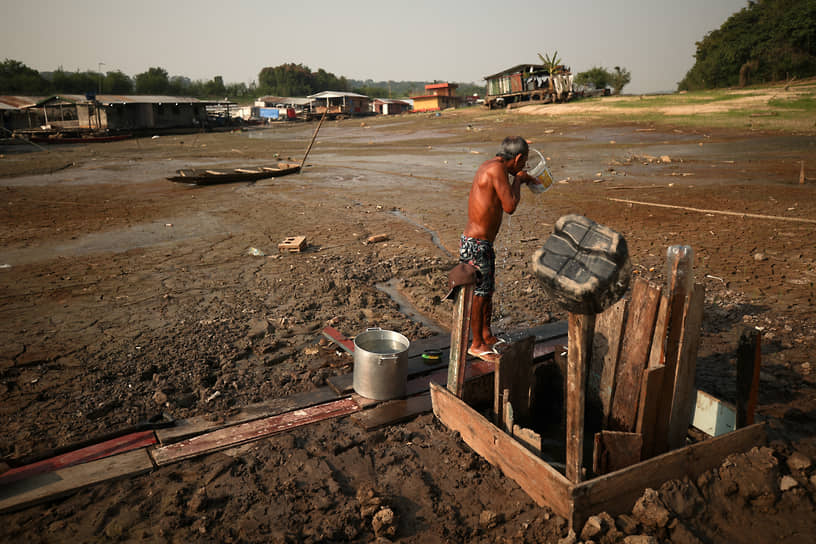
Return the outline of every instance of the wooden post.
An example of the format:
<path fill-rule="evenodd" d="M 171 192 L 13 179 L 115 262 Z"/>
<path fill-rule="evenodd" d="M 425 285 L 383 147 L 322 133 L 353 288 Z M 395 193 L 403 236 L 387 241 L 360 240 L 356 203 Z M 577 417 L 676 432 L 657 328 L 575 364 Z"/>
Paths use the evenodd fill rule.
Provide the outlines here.
<path fill-rule="evenodd" d="M 760 332 L 754 328 L 746 328 L 741 334 L 737 349 L 737 428 L 745 427 L 754 423 L 754 413 L 757 403 L 759 379 L 761 364 L 761 349 Z"/>
<path fill-rule="evenodd" d="M 461 398 L 465 374 L 465 369 L 471 317 L 471 312 L 474 284 L 459 286 L 454 306 L 453 325 L 451 329 L 451 336 L 447 387 L 456 397 Z"/>
<path fill-rule="evenodd" d="M 569 480 L 576 483 L 581 481 L 582 477 L 584 430 L 584 417 L 587 376 L 592 353 L 592 344 L 596 318 L 595 314 L 577 314 L 570 312 L 568 319 L 568 347 L 566 415 L 566 475 Z"/>

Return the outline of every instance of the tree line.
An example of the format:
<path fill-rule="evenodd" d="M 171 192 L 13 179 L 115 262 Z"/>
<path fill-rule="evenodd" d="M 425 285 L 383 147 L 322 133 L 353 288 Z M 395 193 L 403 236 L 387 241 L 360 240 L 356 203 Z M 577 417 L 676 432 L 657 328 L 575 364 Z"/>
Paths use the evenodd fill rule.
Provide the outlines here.
<path fill-rule="evenodd" d="M 170 76 L 165 68 L 153 67 L 132 77 L 118 70 L 105 72 L 87 71 L 66 71 L 60 68 L 52 72 L 39 72 L 16 60 L 6 59 L 0 66 L 0 94 L 10 95 L 14 94 L 44 96 L 60 93 L 71 94 L 85 94 L 90 93 L 126 95 L 131 94 L 165 95 L 237 100 L 242 101 L 265 95 L 284 96 L 305 96 L 326 90 L 357 92 L 372 97 L 404 97 L 423 94 L 426 82 L 406 81 L 394 81 L 350 80 L 321 69 L 314 71 L 302 64 L 288 63 L 273 67 L 265 67 L 260 70 L 257 83 L 224 83 L 222 76 L 215 76 L 209 80 L 195 80 L 182 76 Z M 472 84 L 460 84 L 459 94 L 483 94 L 485 87 Z"/>
<path fill-rule="evenodd" d="M 748 2 L 747 6 L 727 19 L 719 28 L 710 32 L 700 41 L 696 43 L 695 63 L 678 85 L 678 90 L 693 90 L 747 85 L 816 76 L 816 0 L 757 0 Z"/>

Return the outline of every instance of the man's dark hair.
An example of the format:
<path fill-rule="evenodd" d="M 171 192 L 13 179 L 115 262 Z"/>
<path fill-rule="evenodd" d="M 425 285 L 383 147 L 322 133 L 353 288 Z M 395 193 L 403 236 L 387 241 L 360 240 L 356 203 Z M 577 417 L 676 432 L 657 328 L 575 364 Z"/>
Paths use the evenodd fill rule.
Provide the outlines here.
<path fill-rule="evenodd" d="M 526 155 L 529 151 L 528 145 L 525 139 L 519 136 L 507 137 L 502 141 L 499 152 L 495 155 L 505 160 L 510 160 L 514 158 L 519 154 Z"/>

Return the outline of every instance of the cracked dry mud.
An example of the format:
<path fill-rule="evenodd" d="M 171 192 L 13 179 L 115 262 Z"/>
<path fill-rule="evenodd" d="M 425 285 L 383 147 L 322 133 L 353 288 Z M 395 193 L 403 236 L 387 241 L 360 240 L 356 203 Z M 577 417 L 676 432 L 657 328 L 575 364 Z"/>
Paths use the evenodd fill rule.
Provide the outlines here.
<path fill-rule="evenodd" d="M 682 242 L 695 248 L 695 275 L 707 289 L 696 385 L 728 402 L 735 399 L 735 352 L 741 325 L 761 326 L 763 363 L 757 412 L 769 422 L 770 447 L 729 459 L 696 481 L 670 482 L 624 517 L 597 519 L 580 540 L 623 542 L 636 536 L 681 542 L 809 542 L 815 532 L 816 406 L 814 379 L 815 184 L 799 184 L 799 161 L 816 165 L 813 135 L 662 128 L 647 132 L 628 124 L 602 126 L 514 113 L 465 110 L 434 116 L 417 115 L 326 123 L 303 174 L 249 184 L 189 187 L 164 180 L 174 169 L 189 165 L 251 165 L 271 162 L 273 153 L 299 160 L 314 127 L 297 123 L 254 132 L 166 136 L 29 153 L 6 147 L 0 160 L 0 421 L 0 459 L 11 466 L 59 448 L 144 422 L 200 416 L 217 419 L 249 404 L 324 387 L 329 376 L 351 372 L 351 358 L 318 339 L 328 323 L 350 337 L 374 325 L 417 339 L 435 331 L 407 317 L 377 284 L 390 281 L 429 321 L 448 328 L 452 307 L 441 299 L 465 219 L 465 205 L 472 173 L 506 135 L 522 134 L 547 155 L 558 184 L 542 196 L 523 191 L 523 203 L 499 233 L 496 320 L 499 331 L 519 329 L 567 317 L 544 296 L 532 274 L 531 257 L 562 214 L 579 212 L 624 234 L 638 275 L 663 283 L 666 247 Z M 65 498 L 1 517 L 0 540 L 13 541 L 323 542 L 386 539 L 403 542 L 554 542 L 568 535 L 565 521 L 535 502 L 427 413 L 409 422 L 367 434 L 347 419 L 326 421 L 223 452 L 160 468 L 146 475 L 97 485 Z M 296 234 L 306 236 L 309 247 L 302 253 L 277 253 L 277 243 Z M 714 210 L 778 217 L 767 219 L 716 214 Z M 654 207 L 625 201 L 660 203 L 707 211 Z M 369 235 L 388 234 L 385 242 L 364 244 Z"/>

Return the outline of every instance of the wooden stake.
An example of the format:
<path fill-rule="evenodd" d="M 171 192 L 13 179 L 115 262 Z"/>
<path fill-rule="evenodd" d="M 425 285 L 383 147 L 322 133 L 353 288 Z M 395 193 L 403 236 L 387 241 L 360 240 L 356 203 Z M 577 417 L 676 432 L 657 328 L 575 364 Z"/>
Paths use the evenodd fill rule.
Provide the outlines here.
<path fill-rule="evenodd" d="M 471 316 L 471 311 L 474 286 L 470 284 L 461 286 L 458 289 L 454 306 L 453 325 L 451 329 L 451 336 L 447 387 L 456 397 L 461 398 L 464 380 Z"/>
<path fill-rule="evenodd" d="M 737 427 L 741 428 L 754 423 L 754 414 L 757 403 L 760 370 L 761 366 L 761 340 L 760 332 L 754 328 L 746 328 L 742 333 L 739 340 L 737 351 Z"/>
<path fill-rule="evenodd" d="M 582 481 L 583 450 L 584 438 L 584 417 L 587 376 L 592 353 L 592 345 L 596 316 L 592 314 L 575 314 L 570 311 L 568 319 L 568 338 L 567 385 L 566 414 L 566 475 L 569 480 L 576 483 Z"/>
<path fill-rule="evenodd" d="M 320 121 L 313 134 L 312 138 L 303 158 L 300 164 L 300 173 L 303 169 L 305 167 L 305 163 L 309 153 L 314 143 L 318 133 L 326 117 L 328 110 L 328 106 L 322 116 Z"/>

